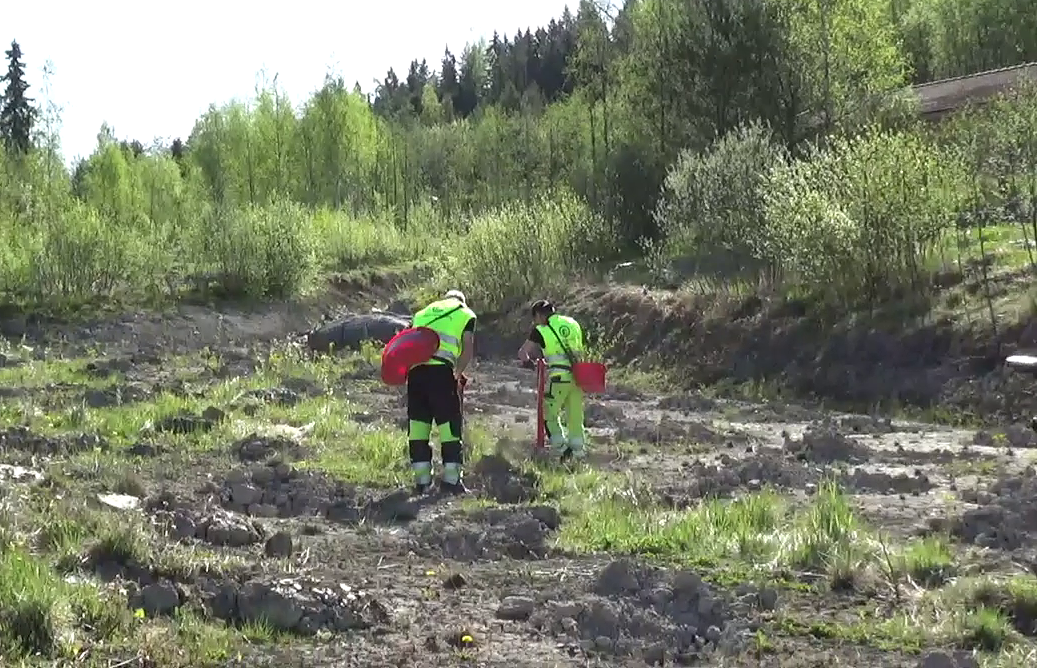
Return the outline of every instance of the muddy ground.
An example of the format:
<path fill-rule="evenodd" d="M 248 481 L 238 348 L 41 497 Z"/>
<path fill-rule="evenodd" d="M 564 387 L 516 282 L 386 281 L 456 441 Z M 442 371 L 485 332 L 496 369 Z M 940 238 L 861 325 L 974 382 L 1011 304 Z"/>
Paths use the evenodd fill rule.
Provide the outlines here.
<path fill-rule="evenodd" d="M 353 353 L 314 358 L 290 341 L 320 317 L 317 310 L 283 308 L 256 313 L 218 313 L 202 308 L 13 334 L 1 358 L 0 505 L 7 539 L 64 582 L 102 592 L 102 600 L 132 616 L 108 635 L 79 608 L 45 604 L 56 640 L 29 633 L 40 658 L 26 659 L 9 632 L 0 651 L 32 665 L 161 666 L 212 665 L 342 666 L 908 666 L 1031 665 L 1037 606 L 1035 433 L 1018 424 L 979 432 L 790 406 L 722 401 L 695 393 L 655 394 L 622 382 L 587 402 L 592 455 L 580 470 L 559 469 L 533 450 L 534 375 L 503 360 L 480 359 L 464 401 L 470 427 L 469 499 L 408 494 L 400 392 L 379 385 L 373 361 Z M 750 509 L 739 516 L 715 510 L 713 499 L 740 501 Z M 67 536 L 40 543 L 40 527 L 67 524 Z M 785 504 L 775 520 L 770 506 L 752 499 Z M 832 480 L 843 492 L 833 501 Z"/>

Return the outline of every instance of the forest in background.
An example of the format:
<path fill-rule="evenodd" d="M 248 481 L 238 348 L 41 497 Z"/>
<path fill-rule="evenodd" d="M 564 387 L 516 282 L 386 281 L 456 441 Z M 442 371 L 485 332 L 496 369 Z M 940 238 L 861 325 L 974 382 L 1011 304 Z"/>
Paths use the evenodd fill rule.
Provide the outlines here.
<path fill-rule="evenodd" d="M 1013 225 L 1028 239 L 1037 238 L 1037 95 L 1027 89 L 938 125 L 918 121 L 909 84 L 1037 60 L 1037 16 L 1028 0 L 630 0 L 620 9 L 584 1 L 546 26 L 502 32 L 431 64 L 415 60 L 404 75 L 391 70 L 370 97 L 335 74 L 306 100 L 290 100 L 273 79 L 259 86 L 253 99 L 217 102 L 197 121 L 190 137 L 148 144 L 101 127 L 95 152 L 66 170 L 58 136 L 61 110 L 46 100 L 46 78 L 31 92 L 16 43 L 10 48 L 0 124 L 3 144 L 0 203 L 0 296 L 22 306 L 61 305 L 126 294 L 158 296 L 178 293 L 193 275 L 211 276 L 226 295 L 278 299 L 299 292 L 323 272 L 424 261 L 443 279 L 460 284 L 488 310 L 504 309 L 599 269 L 603 260 L 637 259 L 655 284 L 722 290 L 769 290 L 852 308 L 920 294 L 939 286 L 936 258 L 977 228 Z"/>

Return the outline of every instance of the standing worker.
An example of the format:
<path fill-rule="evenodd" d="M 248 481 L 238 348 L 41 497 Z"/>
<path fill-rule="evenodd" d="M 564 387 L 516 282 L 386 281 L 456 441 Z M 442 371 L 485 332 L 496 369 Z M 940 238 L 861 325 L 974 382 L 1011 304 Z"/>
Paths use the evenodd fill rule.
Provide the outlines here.
<path fill-rule="evenodd" d="M 443 467 L 441 490 L 460 495 L 466 491 L 461 480 L 463 418 L 458 384 L 464 383 L 464 373 L 473 358 L 476 314 L 467 307 L 465 295 L 458 290 L 449 290 L 443 299 L 433 302 L 413 316 L 412 327 L 429 327 L 439 335 L 439 348 L 428 362 L 410 368 L 407 379 L 407 410 L 409 425 L 409 449 L 411 464 L 415 477 L 415 493 L 424 494 L 431 488 L 433 474 L 432 453 L 430 443 L 433 421 L 439 428 Z"/>
<path fill-rule="evenodd" d="M 553 305 L 548 300 L 539 300 L 532 305 L 533 328 L 518 352 L 519 361 L 530 363 L 539 350 L 547 366 L 548 377 L 544 393 L 544 412 L 545 428 L 553 453 L 563 461 L 573 458 L 582 459 L 585 454 L 584 427 L 584 392 L 576 385 L 572 371 L 573 364 L 579 362 L 584 350 L 584 340 L 582 328 L 573 318 L 556 313 Z"/>

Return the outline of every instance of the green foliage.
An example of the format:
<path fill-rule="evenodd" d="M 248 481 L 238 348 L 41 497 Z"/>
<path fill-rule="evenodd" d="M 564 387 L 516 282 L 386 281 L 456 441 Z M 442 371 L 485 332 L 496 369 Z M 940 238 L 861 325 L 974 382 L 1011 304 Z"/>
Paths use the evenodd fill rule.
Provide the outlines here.
<path fill-rule="evenodd" d="M 0 99 L 0 141 L 10 154 L 18 156 L 28 153 L 32 146 L 34 126 L 40 113 L 28 95 L 29 86 L 26 80 L 22 53 L 18 41 L 12 41 L 10 47 L 5 53 L 8 63 L 6 72 L 0 79 L 5 85 L 5 89 Z"/>
<path fill-rule="evenodd" d="M 1037 60 L 1037 15 L 1030 0 L 904 0 L 894 6 L 898 24 L 917 82 L 969 74 Z"/>
<path fill-rule="evenodd" d="M 655 216 L 656 222 L 664 241 L 651 249 L 652 263 L 660 273 L 667 273 L 671 262 L 678 259 L 691 266 L 694 273 L 716 275 L 722 278 L 736 277 L 747 269 L 760 269 L 760 261 L 767 259 L 758 253 L 760 233 L 765 229 L 764 200 L 771 171 L 785 159 L 784 151 L 775 143 L 769 130 L 758 123 L 738 129 L 718 140 L 705 153 L 683 152 L 668 174 Z"/>
<path fill-rule="evenodd" d="M 1031 92 L 965 116 L 937 131 L 914 128 L 912 101 L 901 91 L 913 69 L 915 80 L 1034 58 L 1034 15 L 1023 0 L 715 0 L 635 0 L 608 18 L 590 1 L 543 27 L 468 45 L 456 57 L 447 50 L 437 70 L 414 60 L 403 79 L 390 69 L 371 100 L 333 75 L 307 100 L 293 102 L 274 80 L 259 86 L 253 99 L 214 104 L 198 119 L 188 140 L 147 147 L 102 126 L 95 152 L 66 172 L 57 140 L 58 112 L 49 102 L 40 110 L 31 151 L 10 145 L 0 155 L 0 289 L 4 299 L 36 306 L 124 296 L 176 297 L 188 286 L 212 288 L 228 297 L 285 298 L 304 290 L 319 273 L 422 260 L 439 269 L 441 281 L 461 284 L 490 309 L 501 309 L 577 280 L 602 260 L 644 251 L 657 275 L 688 274 L 716 283 L 761 283 L 786 293 L 808 292 L 842 305 L 893 298 L 931 284 L 933 253 L 946 248 L 955 222 L 963 226 L 1014 221 L 1037 238 L 1037 124 Z M 7 98 L 25 90 L 8 85 Z"/>
<path fill-rule="evenodd" d="M 553 199 L 544 198 L 531 205 L 515 204 L 478 216 L 471 221 L 464 237 L 455 241 L 446 274 L 469 294 L 480 310 L 499 311 L 516 306 L 546 291 L 562 288 L 595 266 L 602 257 L 610 252 L 609 245 L 614 237 L 607 221 L 595 213 L 583 202 L 570 194 Z"/>
<path fill-rule="evenodd" d="M 217 211 L 207 218 L 201 229 L 203 237 L 199 242 L 218 277 L 221 285 L 229 296 L 259 298 L 283 298 L 298 293 L 316 269 L 316 241 L 312 220 L 299 205 L 285 201 L 261 207 L 255 206 L 227 211 Z"/>
<path fill-rule="evenodd" d="M 914 133 L 877 131 L 857 139 L 836 141 L 830 148 L 774 172 L 766 201 L 767 224 L 762 250 L 769 259 L 807 287 L 849 301 L 856 295 L 877 298 L 892 296 L 901 288 L 921 283 L 927 260 L 960 209 L 966 174 L 964 166 L 952 153 L 938 149 Z"/>

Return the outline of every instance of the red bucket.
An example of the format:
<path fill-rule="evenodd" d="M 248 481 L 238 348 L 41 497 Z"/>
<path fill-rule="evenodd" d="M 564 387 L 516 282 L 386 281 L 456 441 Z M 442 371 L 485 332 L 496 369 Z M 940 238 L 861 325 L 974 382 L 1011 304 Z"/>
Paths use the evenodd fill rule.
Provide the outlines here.
<path fill-rule="evenodd" d="M 573 377 L 578 387 L 586 393 L 591 394 L 599 394 L 604 392 L 606 388 L 606 380 L 607 368 L 604 363 L 594 362 L 578 362 L 573 365 Z"/>
<path fill-rule="evenodd" d="M 440 341 L 437 333 L 429 327 L 419 327 L 402 330 L 388 342 L 382 352 L 381 365 L 381 380 L 388 385 L 394 386 L 406 383 L 407 375 L 411 367 L 429 361 L 438 349 Z"/>

